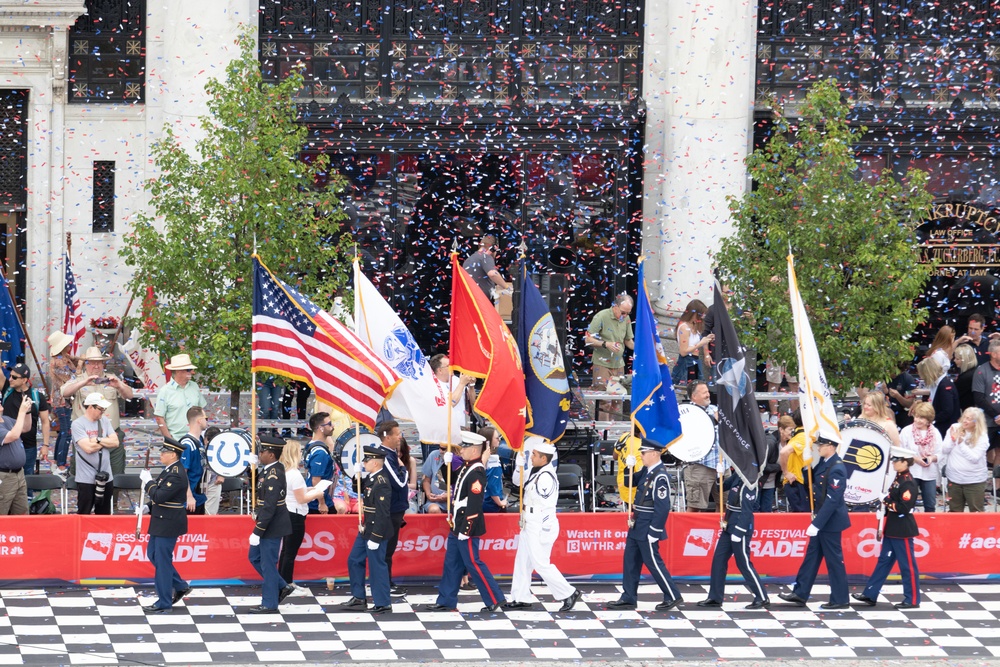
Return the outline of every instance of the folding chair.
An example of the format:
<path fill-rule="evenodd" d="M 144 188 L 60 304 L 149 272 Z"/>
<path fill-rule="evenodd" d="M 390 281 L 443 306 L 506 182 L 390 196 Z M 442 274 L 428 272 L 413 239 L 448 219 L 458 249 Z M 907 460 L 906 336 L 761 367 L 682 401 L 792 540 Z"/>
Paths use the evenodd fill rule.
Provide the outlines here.
<path fill-rule="evenodd" d="M 25 483 L 29 492 L 59 489 L 59 498 L 60 512 L 67 515 L 67 505 L 68 495 L 65 481 L 59 476 L 51 474 L 32 474 L 30 475 L 25 475 Z"/>

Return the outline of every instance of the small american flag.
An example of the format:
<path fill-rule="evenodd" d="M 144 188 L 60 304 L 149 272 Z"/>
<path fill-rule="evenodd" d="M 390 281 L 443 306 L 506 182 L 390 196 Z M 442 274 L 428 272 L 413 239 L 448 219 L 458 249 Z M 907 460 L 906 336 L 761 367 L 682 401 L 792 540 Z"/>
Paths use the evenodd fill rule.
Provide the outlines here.
<path fill-rule="evenodd" d="M 81 305 L 69 256 L 65 253 L 65 275 L 64 298 L 65 311 L 63 331 L 73 339 L 69 349 L 70 355 L 77 355 L 79 351 L 79 343 L 86 333 L 86 329 L 83 324 L 83 318 Z"/>
<path fill-rule="evenodd" d="M 352 419 L 372 428 L 378 413 L 386 398 L 400 381 L 398 375 L 348 328 L 274 275 L 255 256 L 252 331 L 252 371 L 265 371 L 307 383 L 315 391 L 317 399 L 343 410 Z"/>

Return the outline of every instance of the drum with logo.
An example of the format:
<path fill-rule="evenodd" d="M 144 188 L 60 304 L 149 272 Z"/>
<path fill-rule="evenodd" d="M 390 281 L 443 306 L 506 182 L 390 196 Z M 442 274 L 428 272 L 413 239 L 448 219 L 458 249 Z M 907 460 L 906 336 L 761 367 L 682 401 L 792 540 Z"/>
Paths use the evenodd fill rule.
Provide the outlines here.
<path fill-rule="evenodd" d="M 209 467 L 217 474 L 224 477 L 236 477 L 244 473 L 249 465 L 249 458 L 252 451 L 252 438 L 249 432 L 243 429 L 235 428 L 217 434 L 207 445 L 206 450 Z"/>
<path fill-rule="evenodd" d="M 359 426 L 360 442 L 356 437 L 356 432 L 353 427 L 344 431 L 336 438 L 333 455 L 342 472 L 347 476 L 353 478 L 358 473 L 359 451 L 363 451 L 364 446 L 381 444 L 381 440 L 376 436 L 365 426 Z"/>
<path fill-rule="evenodd" d="M 717 433 L 715 421 L 704 409 L 697 405 L 689 403 L 679 406 L 680 422 L 682 430 L 682 435 L 674 444 L 669 447 L 669 453 L 678 459 L 685 462 L 696 462 L 708 455 L 716 443 Z"/>
<path fill-rule="evenodd" d="M 885 430 L 877 424 L 863 419 L 853 419 L 840 424 L 841 442 L 838 452 L 847 469 L 848 477 L 844 496 L 846 504 L 855 505 L 863 505 L 878 502 L 885 496 L 894 476 L 890 464 L 889 453 L 891 445 L 891 439 Z"/>

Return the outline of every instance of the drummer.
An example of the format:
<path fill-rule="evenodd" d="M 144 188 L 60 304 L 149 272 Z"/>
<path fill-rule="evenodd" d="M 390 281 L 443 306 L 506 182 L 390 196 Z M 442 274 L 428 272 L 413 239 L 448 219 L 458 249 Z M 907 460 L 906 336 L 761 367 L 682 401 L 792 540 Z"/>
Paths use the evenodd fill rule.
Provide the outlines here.
<path fill-rule="evenodd" d="M 717 425 L 713 432 L 714 441 L 707 454 L 699 460 L 684 467 L 684 480 L 687 503 L 686 512 L 704 512 L 709 510 L 710 499 L 717 493 L 717 484 L 719 477 L 725 469 L 718 446 Z M 707 412 L 717 424 L 718 421 L 718 408 L 711 403 L 711 395 L 706 382 L 696 382 L 688 385 L 688 393 L 689 401 Z"/>

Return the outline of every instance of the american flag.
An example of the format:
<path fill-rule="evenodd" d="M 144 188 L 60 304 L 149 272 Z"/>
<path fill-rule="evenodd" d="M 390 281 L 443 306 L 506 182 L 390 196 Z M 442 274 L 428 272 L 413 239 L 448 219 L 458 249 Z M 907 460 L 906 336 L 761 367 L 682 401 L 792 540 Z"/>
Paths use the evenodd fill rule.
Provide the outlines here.
<path fill-rule="evenodd" d="M 305 382 L 315 391 L 318 400 L 343 410 L 354 420 L 373 429 L 376 417 L 386 398 L 400 381 L 398 375 L 351 331 L 341 323 L 284 282 L 276 278 L 255 255 L 252 332 L 252 371 L 263 371 Z"/>
<path fill-rule="evenodd" d="M 77 355 L 79 351 L 79 343 L 86 333 L 86 329 L 84 325 L 81 305 L 68 252 L 65 256 L 65 275 L 64 298 L 65 311 L 63 331 L 73 339 L 69 349 L 70 355 Z"/>

